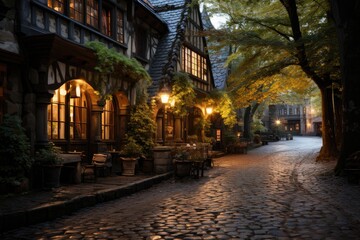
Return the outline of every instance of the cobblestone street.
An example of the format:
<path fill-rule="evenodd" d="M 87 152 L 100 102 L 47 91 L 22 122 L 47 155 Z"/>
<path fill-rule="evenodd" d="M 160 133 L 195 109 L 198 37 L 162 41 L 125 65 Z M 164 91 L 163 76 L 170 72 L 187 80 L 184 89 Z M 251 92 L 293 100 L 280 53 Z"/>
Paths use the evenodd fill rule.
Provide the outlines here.
<path fill-rule="evenodd" d="M 198 179 L 170 179 L 151 188 L 121 199 L 80 210 L 72 215 L 59 218 L 53 221 L 22 228 L 7 232 L 1 239 L 360 239 L 360 187 L 356 185 L 349 185 L 345 178 L 331 176 L 335 162 L 317 163 L 315 159 L 321 147 L 321 138 L 313 137 L 295 137 L 293 141 L 283 141 L 275 142 L 250 151 L 246 154 L 229 155 L 216 159 L 214 168 L 205 171 L 205 177 Z"/>

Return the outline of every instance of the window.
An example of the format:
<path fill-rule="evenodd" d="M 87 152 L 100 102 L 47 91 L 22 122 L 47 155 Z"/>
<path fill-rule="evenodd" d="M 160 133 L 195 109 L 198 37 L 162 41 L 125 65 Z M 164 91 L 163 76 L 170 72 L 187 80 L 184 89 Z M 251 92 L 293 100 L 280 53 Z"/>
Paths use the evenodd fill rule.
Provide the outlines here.
<path fill-rule="evenodd" d="M 85 94 L 81 94 L 79 98 L 70 98 L 70 94 L 68 90 L 72 86 L 69 84 L 65 84 L 57 90 L 56 90 L 54 95 L 48 108 L 48 138 L 51 140 L 63 140 L 68 138 L 71 139 L 87 139 L 87 104 Z"/>
<path fill-rule="evenodd" d="M 136 29 L 136 55 L 141 57 L 145 59 L 147 59 L 147 33 L 146 29 L 140 26 L 139 25 Z"/>
<path fill-rule="evenodd" d="M 207 64 L 206 59 L 199 54 L 193 51 L 186 47 L 183 47 L 183 49 L 182 54 L 183 58 L 182 62 L 184 71 L 205 81 L 207 81 Z"/>
<path fill-rule="evenodd" d="M 99 26 L 98 21 L 98 1 L 96 0 L 87 0 L 86 11 L 86 23 L 93 27 L 98 29 Z"/>
<path fill-rule="evenodd" d="M 65 102 L 67 92 L 64 84 L 60 89 L 56 90 L 54 95 L 48 108 L 48 138 L 52 140 L 57 139 L 65 139 Z"/>
<path fill-rule="evenodd" d="M 87 125 L 87 109 L 86 102 L 84 94 L 83 94 L 78 98 L 70 98 L 69 104 L 70 112 L 70 139 L 86 139 Z"/>
<path fill-rule="evenodd" d="M 83 0 L 70 0 L 70 4 L 69 8 L 70 14 L 70 18 L 71 18 L 80 22 L 82 22 L 84 21 L 83 16 Z"/>
<path fill-rule="evenodd" d="M 117 20 L 116 25 L 117 27 L 116 40 L 121 43 L 124 43 L 124 16 L 122 11 L 118 10 L 117 11 Z"/>
<path fill-rule="evenodd" d="M 101 126 L 102 132 L 102 139 L 105 140 L 113 140 L 114 138 L 114 110 L 113 106 L 112 101 L 108 100 L 105 105 L 104 108 L 104 110 L 102 114 L 102 128 Z"/>
<path fill-rule="evenodd" d="M 216 129 L 216 140 L 217 142 L 221 142 L 221 129 Z"/>
<path fill-rule="evenodd" d="M 103 33 L 108 36 L 110 36 L 112 35 L 111 18 L 111 9 L 107 8 L 108 7 L 103 7 L 102 12 L 102 29 L 101 27 L 102 33 Z"/>
<path fill-rule="evenodd" d="M 292 109 L 293 110 L 294 109 L 290 108 L 289 109 L 289 115 L 292 115 L 293 113 Z"/>
<path fill-rule="evenodd" d="M 61 13 L 64 13 L 65 5 L 65 0 L 48 0 L 47 2 L 47 6 Z"/>

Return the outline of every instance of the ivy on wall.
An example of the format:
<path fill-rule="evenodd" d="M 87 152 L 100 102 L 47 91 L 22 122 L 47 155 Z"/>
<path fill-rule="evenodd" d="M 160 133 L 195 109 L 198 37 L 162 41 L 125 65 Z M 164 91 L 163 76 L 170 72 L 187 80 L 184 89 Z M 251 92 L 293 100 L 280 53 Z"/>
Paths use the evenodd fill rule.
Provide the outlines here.
<path fill-rule="evenodd" d="M 176 72 L 173 77 L 172 92 L 172 98 L 175 100 L 174 113 L 180 116 L 184 116 L 188 113 L 188 109 L 194 106 L 195 99 L 196 95 L 194 90 L 194 86 L 190 78 L 187 73 L 180 72 Z"/>
<path fill-rule="evenodd" d="M 99 94 L 102 100 L 110 99 L 112 94 L 118 89 L 120 83 L 119 78 L 125 79 L 131 82 L 138 82 L 140 79 L 149 83 L 151 82 L 151 78 L 145 68 L 135 59 L 129 58 L 113 49 L 108 47 L 104 44 L 100 42 L 96 41 L 86 42 L 85 46 L 86 46 L 94 51 L 97 57 L 97 64 L 95 70 L 100 74 L 99 78 L 89 79 L 90 84 L 93 86 L 97 94 Z"/>

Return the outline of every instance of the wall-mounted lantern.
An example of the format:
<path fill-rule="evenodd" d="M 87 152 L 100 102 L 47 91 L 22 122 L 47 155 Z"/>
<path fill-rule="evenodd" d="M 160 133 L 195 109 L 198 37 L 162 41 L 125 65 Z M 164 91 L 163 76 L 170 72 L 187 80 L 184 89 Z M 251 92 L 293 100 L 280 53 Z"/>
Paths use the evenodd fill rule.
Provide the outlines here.
<path fill-rule="evenodd" d="M 213 108 L 211 106 L 207 106 L 209 107 L 206 107 L 206 113 L 209 115 L 211 115 L 213 111 Z"/>

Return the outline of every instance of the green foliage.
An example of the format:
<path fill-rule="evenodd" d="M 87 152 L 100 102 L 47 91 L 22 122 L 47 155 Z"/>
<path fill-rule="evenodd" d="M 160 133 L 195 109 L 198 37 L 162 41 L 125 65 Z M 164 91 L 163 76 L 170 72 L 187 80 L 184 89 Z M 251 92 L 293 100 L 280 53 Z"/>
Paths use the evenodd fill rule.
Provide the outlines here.
<path fill-rule="evenodd" d="M 149 83 L 151 82 L 151 78 L 145 68 L 135 59 L 129 58 L 113 49 L 109 48 L 102 43 L 97 41 L 93 41 L 91 42 L 87 42 L 85 45 L 94 51 L 97 57 L 97 65 L 95 68 L 100 74 L 101 77 L 98 79 L 94 78 L 89 80 L 91 84 L 98 93 L 103 99 L 109 99 L 114 92 L 118 90 L 116 86 L 121 82 L 117 78 L 123 78 L 130 81 L 136 82 L 140 80 L 144 80 Z"/>
<path fill-rule="evenodd" d="M 254 119 L 251 124 L 251 129 L 252 133 L 258 132 L 262 132 L 267 131 L 267 129 L 263 124 L 261 120 L 262 119 Z"/>
<path fill-rule="evenodd" d="M 122 147 L 121 154 L 122 154 L 128 157 L 138 157 L 142 155 L 143 153 L 143 149 L 141 145 L 137 143 L 135 139 L 132 137 L 127 137 L 127 143 Z"/>
<path fill-rule="evenodd" d="M 54 143 L 50 142 L 47 146 L 38 150 L 35 155 L 35 164 L 42 166 L 49 166 L 62 165 L 64 160 L 63 159 L 60 154 L 61 153 L 59 148 L 55 147 Z"/>
<path fill-rule="evenodd" d="M 149 107 L 146 103 L 141 103 L 134 107 L 131 112 L 130 119 L 128 125 L 128 129 L 127 134 L 135 140 L 139 144 L 143 147 L 145 155 L 149 155 L 154 145 L 153 136 L 155 134 L 156 126 Z"/>
<path fill-rule="evenodd" d="M 272 102 L 278 102 L 289 99 L 288 94 L 307 94 L 307 89 L 312 88 L 310 78 L 318 85 L 332 84 L 328 80 L 338 82 L 340 78 L 339 55 L 336 32 L 328 14 L 329 10 L 328 1 L 324 0 L 316 1 L 306 0 L 299 2 L 295 2 L 297 8 L 294 15 L 290 19 L 288 1 L 268 0 L 261 1 L 205 0 L 209 14 L 221 14 L 227 16 L 228 21 L 222 29 L 207 32 L 211 40 L 217 42 L 215 51 L 226 46 L 232 49 L 227 63 L 231 70 L 228 87 L 234 97 L 237 106 L 245 107 L 253 101 L 261 102 L 265 101 Z M 299 33 L 293 30 L 297 28 L 296 21 L 292 21 L 297 17 L 299 18 Z"/>
<path fill-rule="evenodd" d="M 210 93 L 210 97 L 208 100 L 208 104 L 212 106 L 213 106 L 215 112 L 219 112 L 219 113 L 223 119 L 226 126 L 231 127 L 237 122 L 236 119 L 236 115 L 235 108 L 230 97 L 225 91 L 215 90 Z"/>
<path fill-rule="evenodd" d="M 196 97 L 194 89 L 194 86 L 188 74 L 181 72 L 176 72 L 173 78 L 172 89 L 172 95 L 171 97 L 175 100 L 174 113 L 180 116 L 185 116 L 188 112 L 188 108 L 192 107 L 194 104 L 195 97 Z"/>
<path fill-rule="evenodd" d="M 30 145 L 29 141 L 21 124 L 20 118 L 16 115 L 9 115 L 5 114 L 3 118 L 3 121 L 0 126 L 0 182 L 5 182 L 9 183 L 13 181 L 19 180 L 27 176 L 29 170 L 31 169 L 33 162 L 30 151 Z"/>

